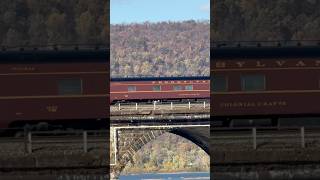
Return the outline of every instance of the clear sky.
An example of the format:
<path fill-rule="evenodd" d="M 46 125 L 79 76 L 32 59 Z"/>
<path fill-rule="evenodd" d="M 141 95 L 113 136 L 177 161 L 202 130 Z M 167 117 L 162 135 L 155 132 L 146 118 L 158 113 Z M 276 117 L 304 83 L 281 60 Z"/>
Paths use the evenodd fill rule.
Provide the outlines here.
<path fill-rule="evenodd" d="M 139 23 L 147 21 L 152 22 L 166 21 L 170 21 L 195 20 L 210 20 L 210 0 L 111 0 L 110 9 L 110 18 L 111 24 L 128 23 Z"/>

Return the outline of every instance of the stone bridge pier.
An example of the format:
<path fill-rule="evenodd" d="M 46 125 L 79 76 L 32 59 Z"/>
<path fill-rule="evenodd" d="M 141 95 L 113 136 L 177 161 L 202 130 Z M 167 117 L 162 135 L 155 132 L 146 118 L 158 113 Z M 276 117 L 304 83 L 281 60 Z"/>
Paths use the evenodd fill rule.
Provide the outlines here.
<path fill-rule="evenodd" d="M 110 173 L 111 179 L 118 179 L 121 172 L 124 168 L 129 162 L 134 163 L 135 161 L 134 157 L 135 153 L 139 150 L 146 144 L 156 139 L 160 136 L 165 133 L 172 133 L 178 135 L 187 139 L 194 143 L 204 150 L 209 155 L 210 125 L 160 125 L 158 126 L 138 126 L 116 127 L 111 127 L 113 141 L 112 150 L 114 153 L 114 157 L 110 157 L 114 159 L 114 162 L 110 167 L 111 172 Z"/>

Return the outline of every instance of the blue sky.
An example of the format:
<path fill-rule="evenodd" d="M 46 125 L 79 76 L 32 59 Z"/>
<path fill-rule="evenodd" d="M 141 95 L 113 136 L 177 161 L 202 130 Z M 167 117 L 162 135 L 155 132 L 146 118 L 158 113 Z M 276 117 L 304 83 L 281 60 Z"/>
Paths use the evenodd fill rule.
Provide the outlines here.
<path fill-rule="evenodd" d="M 111 0 L 110 9 L 110 18 L 111 24 L 128 23 L 139 23 L 147 21 L 151 22 L 168 21 L 174 21 L 191 20 L 189 19 L 198 20 L 210 20 L 210 0 Z"/>

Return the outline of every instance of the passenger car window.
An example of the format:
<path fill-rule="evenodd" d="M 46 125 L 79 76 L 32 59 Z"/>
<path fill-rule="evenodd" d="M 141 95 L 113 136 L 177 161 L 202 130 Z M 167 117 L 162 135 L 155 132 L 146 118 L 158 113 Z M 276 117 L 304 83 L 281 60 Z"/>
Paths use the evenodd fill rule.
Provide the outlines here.
<path fill-rule="evenodd" d="M 212 86 L 212 90 L 216 92 L 222 92 L 227 91 L 227 77 L 223 75 L 213 75 L 212 84 L 213 82 Z"/>
<path fill-rule="evenodd" d="M 59 80 L 58 83 L 58 91 L 59 95 L 78 95 L 82 94 L 82 80 L 80 79 L 65 79 L 63 80 Z"/>
<path fill-rule="evenodd" d="M 259 75 L 255 74 L 257 75 L 242 75 L 241 77 L 241 81 L 242 91 L 258 91 L 265 90 L 265 75 Z"/>
<path fill-rule="evenodd" d="M 128 91 L 136 91 L 136 86 L 129 85 L 128 87 Z"/>
<path fill-rule="evenodd" d="M 177 91 L 182 90 L 182 86 L 180 85 L 174 85 L 173 88 L 176 92 Z"/>
<path fill-rule="evenodd" d="M 153 86 L 153 91 L 161 91 L 161 86 L 160 85 L 157 85 Z"/>
<path fill-rule="evenodd" d="M 193 85 L 186 85 L 185 88 L 185 90 L 193 90 Z"/>

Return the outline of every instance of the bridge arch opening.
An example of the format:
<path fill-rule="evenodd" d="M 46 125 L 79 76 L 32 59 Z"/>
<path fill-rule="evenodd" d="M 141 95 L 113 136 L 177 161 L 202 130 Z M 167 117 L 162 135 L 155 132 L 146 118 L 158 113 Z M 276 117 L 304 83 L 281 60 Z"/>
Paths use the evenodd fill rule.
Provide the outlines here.
<path fill-rule="evenodd" d="M 181 130 L 174 130 L 172 131 L 166 132 L 159 136 L 154 140 L 149 142 L 144 145 L 133 155 L 132 160 L 127 163 L 121 171 L 121 175 L 130 174 L 142 173 L 169 172 L 209 172 L 210 168 L 210 158 L 208 152 L 208 148 L 186 132 Z"/>

